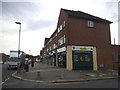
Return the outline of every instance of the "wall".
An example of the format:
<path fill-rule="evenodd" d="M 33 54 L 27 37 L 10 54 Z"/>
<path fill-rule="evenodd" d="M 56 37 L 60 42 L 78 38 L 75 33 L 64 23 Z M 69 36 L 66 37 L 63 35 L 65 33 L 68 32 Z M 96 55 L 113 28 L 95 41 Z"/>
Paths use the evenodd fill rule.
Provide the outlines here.
<path fill-rule="evenodd" d="M 112 55 L 114 66 L 114 70 L 115 70 L 119 69 L 117 68 L 120 67 L 120 45 L 113 45 L 111 46 L 112 50 Z"/>
<path fill-rule="evenodd" d="M 110 33 L 110 29 L 109 24 L 99 22 L 95 21 L 94 22 L 94 28 L 88 28 L 87 23 L 88 20 L 84 19 L 72 18 L 69 17 L 69 19 L 68 26 L 69 26 L 67 31 L 68 33 L 68 41 L 70 41 L 66 44 L 71 45 L 88 46 L 86 45 L 91 46 L 95 46 L 96 48 L 97 55 L 98 65 L 103 64 L 105 64 L 105 67 L 103 68 L 98 68 L 99 70 L 104 69 L 112 69 L 113 67 L 112 55 L 111 46 Z"/>

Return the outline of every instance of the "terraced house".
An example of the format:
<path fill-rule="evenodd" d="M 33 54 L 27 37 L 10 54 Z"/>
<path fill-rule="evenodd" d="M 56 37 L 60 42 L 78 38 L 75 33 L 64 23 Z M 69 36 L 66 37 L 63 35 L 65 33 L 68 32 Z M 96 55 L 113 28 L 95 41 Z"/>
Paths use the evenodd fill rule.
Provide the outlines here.
<path fill-rule="evenodd" d="M 75 69 L 84 70 L 106 70 L 113 69 L 114 65 L 113 64 L 113 55 L 111 43 L 110 29 L 110 25 L 112 22 L 95 16 L 79 11 L 75 11 L 63 9 L 61 9 L 56 29 L 50 38 L 45 38 L 45 41 L 43 51 L 43 62 L 45 62 L 52 65 L 61 67 L 65 68 L 69 70 L 77 70 Z"/>

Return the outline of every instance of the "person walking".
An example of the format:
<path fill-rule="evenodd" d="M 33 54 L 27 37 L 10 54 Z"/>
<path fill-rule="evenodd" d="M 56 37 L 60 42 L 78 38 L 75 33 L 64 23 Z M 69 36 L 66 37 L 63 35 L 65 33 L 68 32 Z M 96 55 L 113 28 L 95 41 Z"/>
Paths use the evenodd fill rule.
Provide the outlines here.
<path fill-rule="evenodd" d="M 31 66 L 34 67 L 34 60 L 31 61 Z"/>
<path fill-rule="evenodd" d="M 27 73 L 29 70 L 29 63 L 27 58 L 25 61 L 25 68 L 24 68 L 26 71 Z"/>

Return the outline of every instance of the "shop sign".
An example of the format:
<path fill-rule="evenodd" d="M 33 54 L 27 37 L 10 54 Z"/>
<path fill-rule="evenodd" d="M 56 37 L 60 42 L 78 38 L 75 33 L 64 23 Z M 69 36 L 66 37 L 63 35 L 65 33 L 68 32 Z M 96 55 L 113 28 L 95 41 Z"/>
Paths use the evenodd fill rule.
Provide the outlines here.
<path fill-rule="evenodd" d="M 57 52 L 62 52 L 66 51 L 66 47 L 62 47 L 62 48 L 57 49 Z"/>
<path fill-rule="evenodd" d="M 76 50 L 85 51 L 93 51 L 93 47 L 91 46 L 72 46 L 72 50 Z"/>

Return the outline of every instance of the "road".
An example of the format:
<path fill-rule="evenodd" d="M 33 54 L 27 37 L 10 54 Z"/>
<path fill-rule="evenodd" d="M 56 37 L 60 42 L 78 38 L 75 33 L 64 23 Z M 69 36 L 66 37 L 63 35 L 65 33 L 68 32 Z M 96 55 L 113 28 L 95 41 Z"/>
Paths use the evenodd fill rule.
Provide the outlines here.
<path fill-rule="evenodd" d="M 2 72 L 3 77 L 2 82 L 3 80 L 2 87 L 5 88 L 118 88 L 118 84 L 119 84 L 118 81 L 118 79 L 114 79 L 100 80 L 89 81 L 79 82 L 74 82 L 58 83 L 38 83 L 26 81 L 16 79 L 12 77 L 11 76 L 12 73 L 16 72 L 16 70 L 7 70 L 7 66 L 5 63 L 3 66 L 3 74 Z"/>
<path fill-rule="evenodd" d="M 116 79 L 102 80 L 89 81 L 79 82 L 74 82 L 60 83 L 35 83 L 21 80 L 17 80 L 13 78 L 10 78 L 10 79 L 6 81 L 7 82 L 3 84 L 3 88 L 118 88 L 118 80 Z"/>
<path fill-rule="evenodd" d="M 7 68 L 7 64 L 2 64 L 2 84 L 7 81 L 7 80 L 11 78 L 11 75 L 15 72 L 17 71 L 14 69 L 8 70 Z"/>

